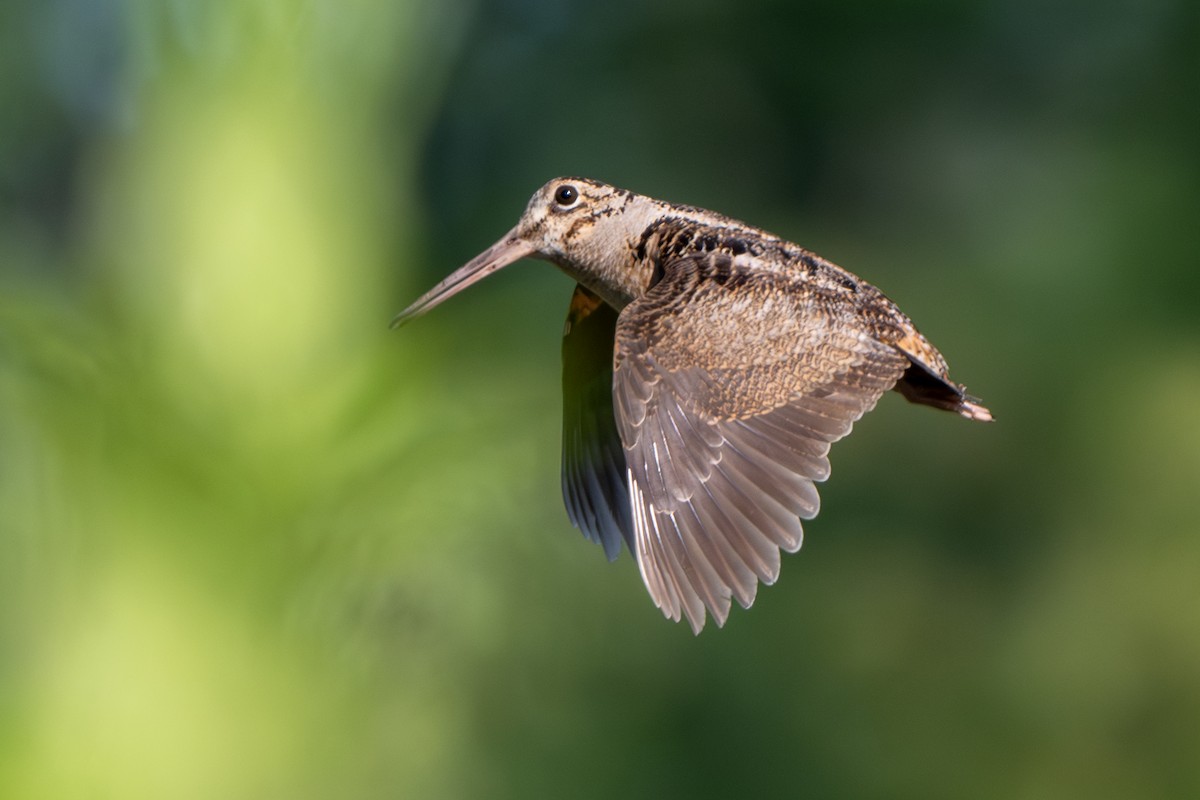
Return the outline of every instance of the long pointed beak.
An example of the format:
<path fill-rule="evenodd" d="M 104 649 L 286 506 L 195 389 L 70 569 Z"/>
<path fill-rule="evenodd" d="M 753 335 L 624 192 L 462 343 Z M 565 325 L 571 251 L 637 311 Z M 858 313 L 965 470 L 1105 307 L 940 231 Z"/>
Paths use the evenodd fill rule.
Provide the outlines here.
<path fill-rule="evenodd" d="M 515 228 L 496 243 L 448 276 L 407 308 L 393 318 L 390 327 L 395 328 L 424 313 L 454 295 L 502 268 L 521 259 L 536 254 L 536 249 L 518 236 Z"/>

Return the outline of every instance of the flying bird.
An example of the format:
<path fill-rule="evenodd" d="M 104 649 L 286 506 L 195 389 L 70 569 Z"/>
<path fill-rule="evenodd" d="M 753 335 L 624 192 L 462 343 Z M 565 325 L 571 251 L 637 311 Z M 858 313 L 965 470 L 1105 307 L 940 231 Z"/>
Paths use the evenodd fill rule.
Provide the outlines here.
<path fill-rule="evenodd" d="M 817 255 L 764 230 L 708 210 L 665 202 L 589 179 L 570 177 L 551 180 L 534 194 L 516 226 L 492 246 L 447 277 L 395 318 L 392 326 L 408 321 L 507 265 L 527 257 L 551 261 L 577 282 L 569 307 L 563 342 L 563 495 L 570 520 L 613 560 L 624 540 L 656 605 L 670 620 L 685 617 L 698 634 L 708 614 L 723 626 L 734 600 L 749 608 L 760 583 L 773 584 L 780 570 L 780 551 L 795 552 L 802 544 L 802 521 L 816 517 L 820 503 L 815 484 L 829 477 L 829 449 L 891 388 L 908 399 L 979 421 L 992 421 L 992 413 L 950 378 L 945 359 L 890 299 L 874 286 Z"/>

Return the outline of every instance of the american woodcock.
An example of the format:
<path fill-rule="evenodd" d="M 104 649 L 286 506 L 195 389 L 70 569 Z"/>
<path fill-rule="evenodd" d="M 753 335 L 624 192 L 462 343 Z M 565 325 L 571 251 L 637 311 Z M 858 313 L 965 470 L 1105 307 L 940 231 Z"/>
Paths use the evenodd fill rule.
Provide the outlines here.
<path fill-rule="evenodd" d="M 745 608 L 753 603 L 759 581 L 771 585 L 779 575 L 780 551 L 794 552 L 802 545 L 802 521 L 816 517 L 820 503 L 814 484 L 829 477 L 828 450 L 892 387 L 910 400 L 987 422 L 992 414 L 950 379 L 944 357 L 883 292 L 840 267 L 773 234 L 708 210 L 664 202 L 588 179 L 560 177 L 536 191 L 516 227 L 397 316 L 394 325 L 412 318 L 505 266 L 527 256 L 550 261 L 578 282 L 570 303 L 563 343 L 563 493 L 570 520 L 615 560 L 624 539 L 656 604 L 671 620 L 685 616 L 698 634 L 708 612 L 722 626 L 734 599 Z"/>

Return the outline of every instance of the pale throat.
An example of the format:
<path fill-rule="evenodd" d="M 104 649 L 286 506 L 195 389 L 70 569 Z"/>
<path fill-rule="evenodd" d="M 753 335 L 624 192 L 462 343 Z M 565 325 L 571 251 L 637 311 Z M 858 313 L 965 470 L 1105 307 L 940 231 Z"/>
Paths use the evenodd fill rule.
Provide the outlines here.
<path fill-rule="evenodd" d="M 649 285 L 653 268 L 650 260 L 637 258 L 637 251 L 646 230 L 653 221 L 663 214 L 663 209 L 648 198 L 639 198 L 642 202 L 626 208 L 622 213 L 600 221 L 585 241 L 580 241 L 574 250 L 557 263 L 559 267 L 618 311 L 645 293 Z"/>
<path fill-rule="evenodd" d="M 626 258 L 586 257 L 569 261 L 555 259 L 556 265 L 572 278 L 600 297 L 608 304 L 619 311 L 644 293 L 649 283 L 651 269 L 649 265 Z"/>

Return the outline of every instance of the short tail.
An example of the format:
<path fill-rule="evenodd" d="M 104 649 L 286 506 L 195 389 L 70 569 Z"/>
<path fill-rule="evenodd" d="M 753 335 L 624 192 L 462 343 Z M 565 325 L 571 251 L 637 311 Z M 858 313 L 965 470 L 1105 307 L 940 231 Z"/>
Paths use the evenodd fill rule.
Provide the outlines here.
<path fill-rule="evenodd" d="M 989 422 L 995 420 L 990 411 L 980 403 L 978 399 L 966 394 L 963 387 L 934 373 L 925 365 L 909 355 L 911 364 L 894 388 L 912 403 L 928 405 L 944 410 L 951 411 L 972 420 Z"/>

